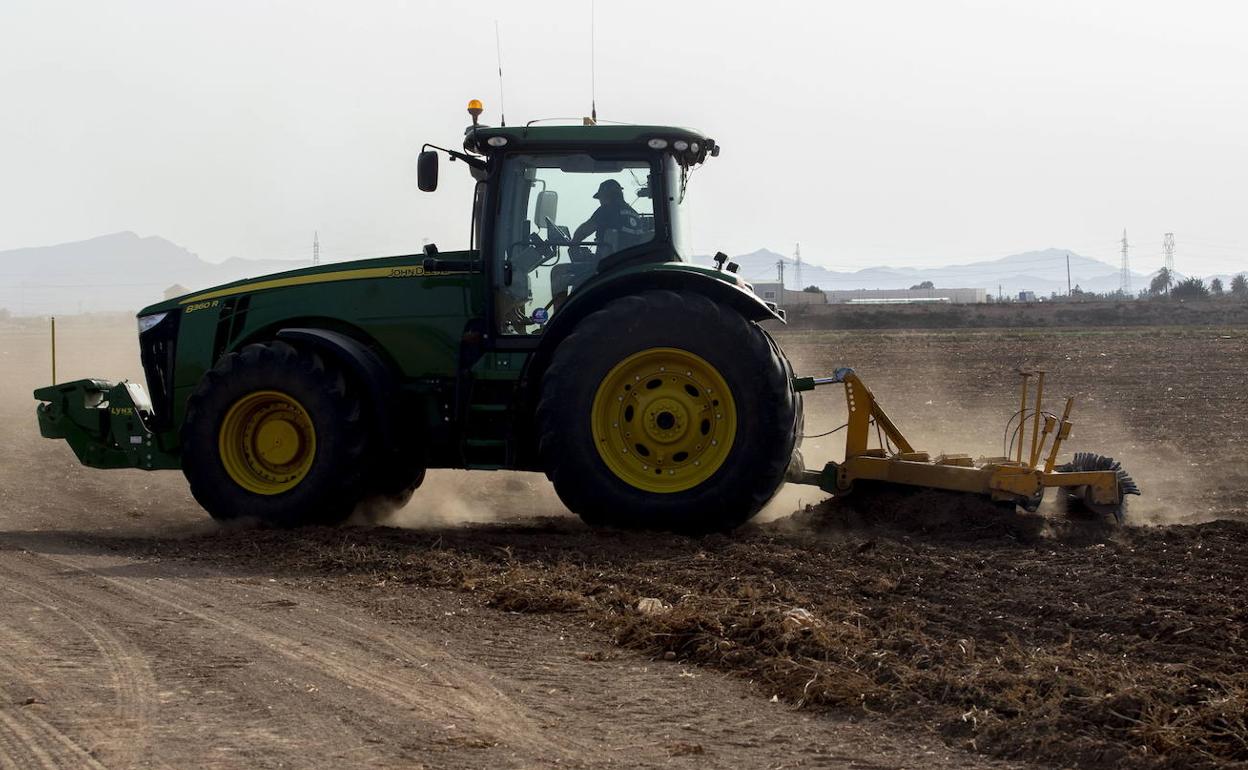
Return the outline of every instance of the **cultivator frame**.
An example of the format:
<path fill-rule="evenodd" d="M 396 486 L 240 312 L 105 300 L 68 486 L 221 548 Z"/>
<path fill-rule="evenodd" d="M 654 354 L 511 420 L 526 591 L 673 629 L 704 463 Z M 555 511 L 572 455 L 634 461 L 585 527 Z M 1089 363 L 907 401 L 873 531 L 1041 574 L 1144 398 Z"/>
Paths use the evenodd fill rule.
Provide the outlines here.
<path fill-rule="evenodd" d="M 790 470 L 789 481 L 817 486 L 836 497 L 852 493 L 855 482 L 863 480 L 973 494 L 1036 511 L 1049 488 L 1059 488 L 1095 513 L 1111 513 L 1121 522 L 1125 495 L 1139 493 L 1137 485 L 1111 460 L 1092 455 L 1078 455 L 1096 461 L 1056 466 L 1061 444 L 1070 436 L 1073 424 L 1069 419 L 1075 399 L 1067 397 L 1061 417 L 1043 411 L 1044 371 L 1022 372 L 1020 408 L 1007 425 L 1007 434 L 1013 428 L 1008 456 L 975 459 L 965 454 L 946 454 L 935 457 L 915 449 L 885 411 L 879 400 L 851 368 L 840 368 L 829 378 L 794 378 L 795 391 L 813 390 L 817 385 L 844 384 L 849 418 L 840 429 L 847 429 L 845 454 L 842 462 L 828 462 L 821 471 L 806 470 L 798 461 Z M 1034 407 L 1028 408 L 1029 386 L 1031 377 L 1037 377 Z M 1024 456 L 1027 419 L 1032 421 L 1029 451 Z M 879 446 L 869 446 L 873 426 Z"/>

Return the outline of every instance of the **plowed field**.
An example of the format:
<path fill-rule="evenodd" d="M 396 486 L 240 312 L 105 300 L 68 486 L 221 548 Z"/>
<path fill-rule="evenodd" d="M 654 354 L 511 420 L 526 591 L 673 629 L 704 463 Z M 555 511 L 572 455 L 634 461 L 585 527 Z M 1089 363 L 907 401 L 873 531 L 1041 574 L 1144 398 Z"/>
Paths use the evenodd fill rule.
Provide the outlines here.
<path fill-rule="evenodd" d="M 1097 451 L 1120 458 L 1145 491 L 1124 529 L 1068 523 L 1055 511 L 1006 519 L 956 498 L 927 493 L 849 509 L 805 488 L 788 488 L 759 521 L 732 535 L 698 539 L 587 530 L 560 508 L 543 478 L 517 474 L 435 473 L 411 504 L 382 524 L 282 532 L 217 529 L 191 503 L 180 475 L 92 471 L 78 467 L 65 447 L 38 438 L 28 390 L 46 380 L 43 331 L 0 331 L 0 598 L 0 766 L 509 766 L 960 767 L 964 766 L 1219 767 L 1248 763 L 1246 628 L 1248 624 L 1248 404 L 1243 393 L 1248 331 L 1188 328 L 1114 331 L 804 332 L 778 335 L 800 372 L 818 373 L 853 364 L 920 449 L 999 455 L 1003 420 L 1016 406 L 1014 367 L 1047 367 L 1052 394 L 1077 396 L 1073 449 Z M 61 377 L 138 374 L 129 329 L 68 324 L 62 338 Z M 820 390 L 807 399 L 807 433 L 821 433 L 843 422 L 840 392 Z M 808 465 L 838 455 L 834 436 L 805 442 Z M 645 598 L 658 600 L 653 615 L 636 609 Z"/>

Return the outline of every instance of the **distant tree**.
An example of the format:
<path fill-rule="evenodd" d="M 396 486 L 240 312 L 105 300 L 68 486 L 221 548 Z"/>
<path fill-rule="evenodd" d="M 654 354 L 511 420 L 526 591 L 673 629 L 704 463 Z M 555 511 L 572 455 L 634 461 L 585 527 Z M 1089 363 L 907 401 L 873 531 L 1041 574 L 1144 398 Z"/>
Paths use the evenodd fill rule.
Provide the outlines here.
<path fill-rule="evenodd" d="M 0 321 L 5 321 L 10 319 L 11 315 L 10 311 L 6 308 L 0 308 Z"/>
<path fill-rule="evenodd" d="M 1189 300 L 1209 297 L 1209 290 L 1201 279 L 1195 277 L 1191 277 L 1181 282 L 1174 286 L 1170 293 L 1172 297 L 1182 300 Z"/>
<path fill-rule="evenodd" d="M 912 286 L 911 285 L 910 290 L 930 290 L 935 288 L 934 283 L 928 280 Z"/>
<path fill-rule="evenodd" d="M 1209 287 L 1209 290 L 1212 295 L 1218 297 L 1222 296 L 1224 293 L 1224 286 L 1221 279 L 1216 277 L 1211 280 Z"/>
<path fill-rule="evenodd" d="M 1162 267 L 1154 277 L 1150 283 L 1149 290 L 1149 294 L 1155 296 L 1164 294 L 1168 294 L 1173 283 L 1173 279 L 1169 271 L 1166 267 Z"/>
<path fill-rule="evenodd" d="M 811 285 L 802 289 L 802 292 L 809 293 L 822 293 L 822 289 L 816 285 Z"/>
<path fill-rule="evenodd" d="M 1230 286 L 1232 294 L 1242 297 L 1248 296 L 1248 278 L 1244 273 L 1240 273 L 1233 278 Z"/>

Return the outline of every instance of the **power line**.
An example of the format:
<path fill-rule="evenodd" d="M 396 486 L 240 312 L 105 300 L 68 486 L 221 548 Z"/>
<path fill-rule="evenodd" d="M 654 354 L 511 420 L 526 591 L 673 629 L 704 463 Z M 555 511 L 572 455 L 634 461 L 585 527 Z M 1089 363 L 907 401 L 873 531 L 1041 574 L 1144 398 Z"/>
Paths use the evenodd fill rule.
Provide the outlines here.
<path fill-rule="evenodd" d="M 1131 275 L 1129 264 L 1127 231 L 1124 227 L 1121 243 L 1121 284 L 1120 288 L 1124 297 L 1128 297 L 1132 294 Z"/>

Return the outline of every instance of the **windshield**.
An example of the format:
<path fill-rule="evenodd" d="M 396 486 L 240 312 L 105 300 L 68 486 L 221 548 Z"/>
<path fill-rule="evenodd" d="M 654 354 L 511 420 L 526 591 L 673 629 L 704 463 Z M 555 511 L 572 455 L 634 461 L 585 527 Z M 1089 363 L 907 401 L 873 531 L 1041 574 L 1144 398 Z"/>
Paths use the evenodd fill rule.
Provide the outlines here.
<path fill-rule="evenodd" d="M 505 334 L 539 334 L 542 327 L 576 289 L 594 274 L 601 259 L 621 251 L 651 242 L 655 236 L 654 206 L 650 191 L 657 189 L 657 168 L 647 160 L 598 157 L 584 153 L 524 154 L 508 156 L 503 165 L 494 250 L 495 284 L 498 288 L 496 303 L 499 331 Z"/>

